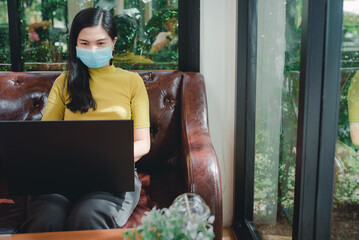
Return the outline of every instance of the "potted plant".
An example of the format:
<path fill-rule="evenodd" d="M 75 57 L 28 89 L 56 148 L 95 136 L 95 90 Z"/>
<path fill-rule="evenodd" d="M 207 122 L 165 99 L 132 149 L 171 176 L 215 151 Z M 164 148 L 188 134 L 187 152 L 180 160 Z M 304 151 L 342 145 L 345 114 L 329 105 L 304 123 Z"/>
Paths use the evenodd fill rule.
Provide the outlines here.
<path fill-rule="evenodd" d="M 125 233 L 125 239 L 130 240 L 140 239 L 147 240 L 163 239 L 168 240 L 209 240 L 214 238 L 213 226 L 214 216 L 210 216 L 210 212 L 208 207 L 199 195 L 191 193 L 185 193 L 176 198 L 173 203 L 169 208 L 158 209 L 155 207 L 145 215 L 142 219 L 142 225 L 136 226 L 134 230 L 129 231 Z"/>

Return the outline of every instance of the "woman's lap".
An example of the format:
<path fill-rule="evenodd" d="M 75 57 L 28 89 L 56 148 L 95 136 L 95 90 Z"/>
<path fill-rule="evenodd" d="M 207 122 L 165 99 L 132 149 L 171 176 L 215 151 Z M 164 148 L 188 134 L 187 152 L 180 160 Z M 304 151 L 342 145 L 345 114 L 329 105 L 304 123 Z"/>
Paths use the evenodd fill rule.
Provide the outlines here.
<path fill-rule="evenodd" d="M 50 194 L 33 197 L 29 197 L 28 205 L 27 218 L 18 231 L 19 232 L 43 232 L 52 231 L 75 230 L 105 229 L 112 228 L 120 228 L 125 224 L 139 201 L 141 185 L 136 172 L 135 177 L 135 192 L 126 192 L 118 194 L 114 194 L 105 192 L 92 192 L 75 201 L 59 194 Z"/>

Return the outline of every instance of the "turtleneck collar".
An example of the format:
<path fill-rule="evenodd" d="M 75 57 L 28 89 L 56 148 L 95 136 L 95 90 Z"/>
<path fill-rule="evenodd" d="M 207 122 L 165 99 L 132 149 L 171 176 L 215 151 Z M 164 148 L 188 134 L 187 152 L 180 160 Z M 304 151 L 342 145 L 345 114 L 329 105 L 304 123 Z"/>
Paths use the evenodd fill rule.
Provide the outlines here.
<path fill-rule="evenodd" d="M 111 73 L 115 71 L 116 69 L 114 65 L 113 64 L 107 67 L 97 68 L 88 68 L 89 70 L 90 75 L 92 73 Z"/>

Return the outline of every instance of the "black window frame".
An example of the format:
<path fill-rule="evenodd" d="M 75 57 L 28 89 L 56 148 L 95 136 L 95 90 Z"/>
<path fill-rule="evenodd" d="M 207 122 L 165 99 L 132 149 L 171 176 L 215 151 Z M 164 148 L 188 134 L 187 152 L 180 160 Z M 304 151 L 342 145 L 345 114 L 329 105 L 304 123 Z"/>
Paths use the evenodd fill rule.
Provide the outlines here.
<path fill-rule="evenodd" d="M 190 71 L 199 72 L 200 68 L 200 46 L 199 48 L 200 40 L 200 0 L 178 0 L 179 24 L 179 49 L 178 70 L 183 71 Z M 18 11 L 20 4 L 20 0 L 7 0 L 8 5 L 9 25 L 10 44 L 11 64 L 11 70 L 15 72 L 20 72 L 24 71 L 24 64 L 21 55 L 21 42 L 20 19 Z"/>
<path fill-rule="evenodd" d="M 20 17 L 18 12 L 20 0 L 7 0 L 8 9 L 9 27 L 10 52 L 11 66 L 11 70 L 15 72 L 19 72 L 23 71 L 24 67 L 23 61 L 21 57 L 21 40 L 20 21 Z"/>
<path fill-rule="evenodd" d="M 292 239 L 330 239 L 334 174 L 334 164 L 335 146 L 337 134 L 340 85 L 340 70 L 343 2 L 335 0 L 303 0 L 301 46 L 300 81 L 296 168 L 294 213 Z M 255 112 L 256 90 L 256 72 L 258 0 L 238 0 L 238 7 L 237 79 L 235 155 L 235 212 L 233 227 L 238 239 L 262 239 L 253 222 L 254 163 L 255 157 Z"/>

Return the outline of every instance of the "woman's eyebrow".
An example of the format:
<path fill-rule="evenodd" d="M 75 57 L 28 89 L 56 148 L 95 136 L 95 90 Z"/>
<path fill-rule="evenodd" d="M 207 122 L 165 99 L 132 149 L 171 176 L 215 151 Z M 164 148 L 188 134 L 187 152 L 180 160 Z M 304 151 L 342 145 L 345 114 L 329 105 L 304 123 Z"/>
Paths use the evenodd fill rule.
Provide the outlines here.
<path fill-rule="evenodd" d="M 102 41 L 106 41 L 109 39 L 105 38 L 100 39 L 96 40 L 96 42 Z M 89 42 L 89 40 L 83 39 L 79 39 L 79 41 Z"/>

